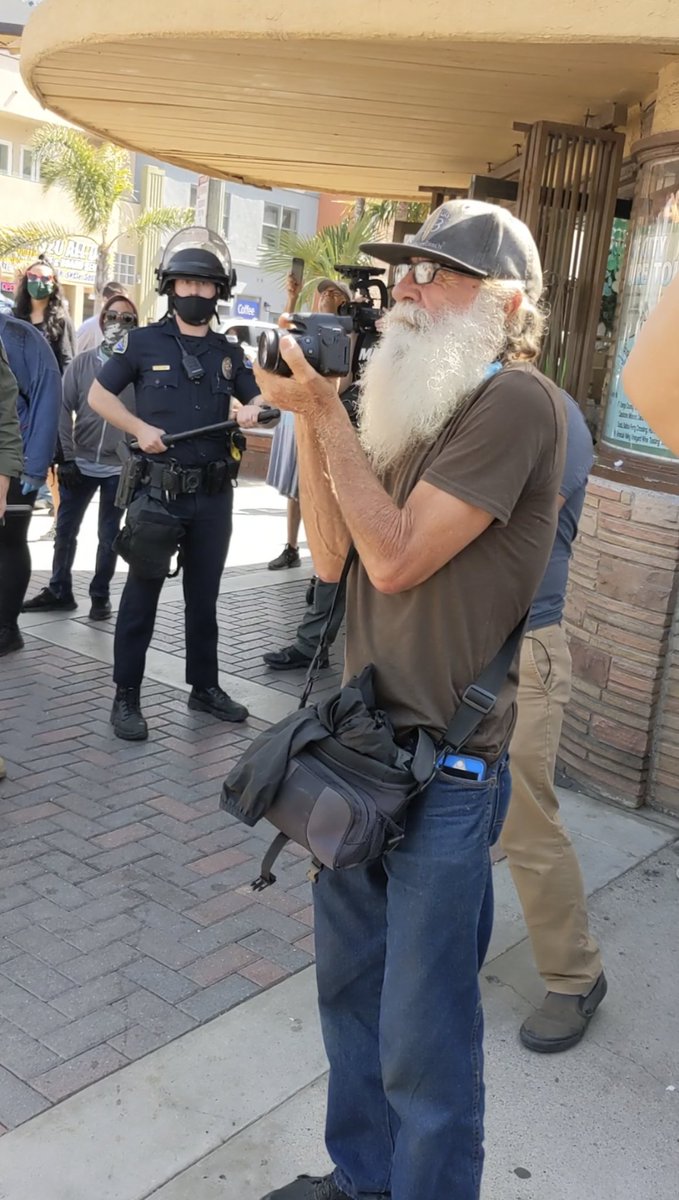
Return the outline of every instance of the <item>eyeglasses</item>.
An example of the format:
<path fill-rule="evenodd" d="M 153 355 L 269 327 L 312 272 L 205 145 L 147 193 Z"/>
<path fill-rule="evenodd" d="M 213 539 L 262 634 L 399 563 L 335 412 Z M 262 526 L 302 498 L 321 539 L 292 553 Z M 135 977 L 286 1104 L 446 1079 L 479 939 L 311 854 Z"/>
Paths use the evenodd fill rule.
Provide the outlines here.
<path fill-rule="evenodd" d="M 103 318 L 103 324 L 119 324 L 130 327 L 137 325 L 137 318 L 134 313 L 128 312 L 120 312 L 113 310 L 108 310 Z"/>
<path fill-rule="evenodd" d="M 457 272 L 452 268 L 430 261 L 425 260 L 413 263 L 409 262 L 399 264 L 394 271 L 394 280 L 397 285 L 411 273 L 414 281 L 419 286 L 423 286 L 433 282 L 438 273 L 443 271 L 449 274 L 459 274 L 463 272 Z"/>
<path fill-rule="evenodd" d="M 54 279 L 54 275 L 37 273 L 27 272 L 26 279 L 33 282 L 52 282 Z"/>

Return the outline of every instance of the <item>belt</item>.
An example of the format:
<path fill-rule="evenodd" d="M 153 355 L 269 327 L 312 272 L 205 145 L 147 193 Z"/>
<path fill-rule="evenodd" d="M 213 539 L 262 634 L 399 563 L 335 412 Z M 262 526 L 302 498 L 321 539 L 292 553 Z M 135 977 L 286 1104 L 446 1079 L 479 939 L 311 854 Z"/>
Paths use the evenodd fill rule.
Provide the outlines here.
<path fill-rule="evenodd" d="M 161 463 L 145 459 L 143 473 L 139 482 L 141 486 L 148 486 L 152 489 L 161 491 L 172 497 L 180 495 L 195 494 L 199 492 L 214 494 L 227 490 L 231 482 L 231 464 L 227 461 L 222 460 L 202 466 L 183 467 L 173 460 Z"/>

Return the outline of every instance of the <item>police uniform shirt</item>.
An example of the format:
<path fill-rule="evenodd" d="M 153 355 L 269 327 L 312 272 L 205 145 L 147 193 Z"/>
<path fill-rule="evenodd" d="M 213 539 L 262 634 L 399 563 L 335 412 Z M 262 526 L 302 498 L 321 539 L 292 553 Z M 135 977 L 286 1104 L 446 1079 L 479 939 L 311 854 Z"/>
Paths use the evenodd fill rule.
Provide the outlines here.
<path fill-rule="evenodd" d="M 173 318 L 165 318 L 159 323 L 131 331 L 119 341 L 98 376 L 98 382 L 107 390 L 118 396 L 128 384 L 134 384 L 137 416 L 143 421 L 172 434 L 229 420 L 232 396 L 247 405 L 259 395 L 258 385 L 238 343 L 210 330 L 204 338 L 181 335 Z M 179 443 L 156 459 L 171 458 L 188 467 L 228 458 L 228 444 L 224 432 Z M 196 357 L 204 372 L 201 379 L 194 382 L 189 379 L 182 363 L 182 348 L 185 354 Z"/>

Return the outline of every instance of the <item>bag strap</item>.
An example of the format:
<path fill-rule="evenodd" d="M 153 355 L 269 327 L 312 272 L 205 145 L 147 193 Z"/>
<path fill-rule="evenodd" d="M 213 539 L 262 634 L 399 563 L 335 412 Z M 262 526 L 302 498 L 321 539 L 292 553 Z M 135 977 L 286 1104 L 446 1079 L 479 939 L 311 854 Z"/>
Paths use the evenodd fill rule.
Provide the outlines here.
<path fill-rule="evenodd" d="M 521 642 L 526 626 L 529 614 L 527 611 L 493 659 L 483 670 L 476 681 L 465 689 L 460 704 L 448 726 L 444 738 L 445 746 L 455 753 L 461 750 L 484 719 L 490 714 L 496 703 L 498 694 L 505 681 Z"/>
<path fill-rule="evenodd" d="M 357 557 L 356 550 L 352 542 L 349 548 L 340 577 L 336 585 L 331 606 L 325 623 L 321 632 L 317 649 L 307 671 L 303 693 L 298 707 L 301 709 L 305 707 L 318 676 L 320 669 L 320 663 L 328 645 L 328 639 L 332 621 L 338 606 L 344 597 L 349 573 L 353 564 Z"/>

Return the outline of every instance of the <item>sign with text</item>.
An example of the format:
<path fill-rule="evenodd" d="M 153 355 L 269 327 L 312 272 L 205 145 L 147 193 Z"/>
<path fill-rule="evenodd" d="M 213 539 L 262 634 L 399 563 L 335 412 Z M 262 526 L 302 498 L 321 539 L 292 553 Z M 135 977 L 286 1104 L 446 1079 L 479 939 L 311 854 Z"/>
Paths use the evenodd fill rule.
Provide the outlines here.
<path fill-rule="evenodd" d="M 236 299 L 234 313 L 237 317 L 248 320 L 258 320 L 260 316 L 261 300 L 241 296 Z"/>

